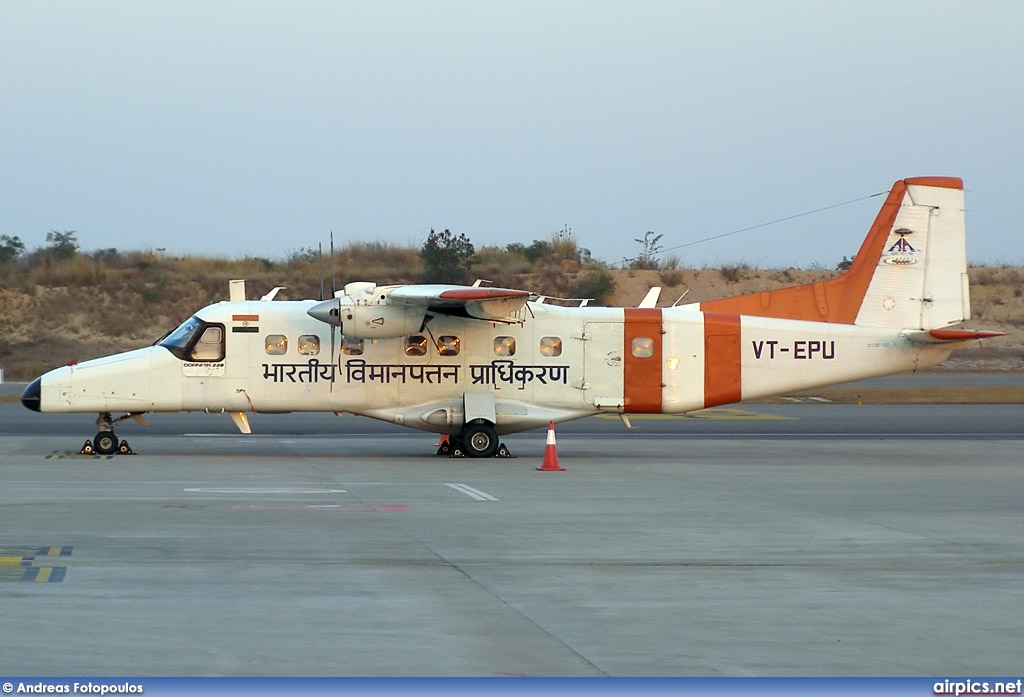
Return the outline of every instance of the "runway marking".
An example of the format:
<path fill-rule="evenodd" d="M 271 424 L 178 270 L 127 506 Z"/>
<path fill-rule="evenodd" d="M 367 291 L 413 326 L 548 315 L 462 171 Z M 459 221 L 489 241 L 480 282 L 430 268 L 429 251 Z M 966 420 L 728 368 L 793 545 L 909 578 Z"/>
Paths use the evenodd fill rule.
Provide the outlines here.
<path fill-rule="evenodd" d="M 63 582 L 67 568 L 63 566 L 35 566 L 36 558 L 46 559 L 56 557 L 66 557 L 71 555 L 72 546 L 42 547 L 18 547 L 2 546 L 0 550 L 0 581 L 51 583 Z"/>
<path fill-rule="evenodd" d="M 405 512 L 409 510 L 408 506 L 402 505 L 375 505 L 355 506 L 333 505 L 313 505 L 297 507 L 280 507 L 261 505 L 236 505 L 230 510 L 237 511 L 262 512 L 328 512 L 351 513 L 382 513 Z"/>
<path fill-rule="evenodd" d="M 474 499 L 480 501 L 497 501 L 500 500 L 486 493 L 468 486 L 468 485 L 457 483 L 448 483 L 444 485 L 449 487 Z"/>
<path fill-rule="evenodd" d="M 340 489 L 286 487 L 272 487 L 268 488 L 248 487 L 223 487 L 221 488 L 186 488 L 182 491 L 189 493 L 241 494 L 274 495 L 280 494 L 285 495 L 291 494 L 302 495 L 312 495 L 344 493 L 348 490 Z"/>

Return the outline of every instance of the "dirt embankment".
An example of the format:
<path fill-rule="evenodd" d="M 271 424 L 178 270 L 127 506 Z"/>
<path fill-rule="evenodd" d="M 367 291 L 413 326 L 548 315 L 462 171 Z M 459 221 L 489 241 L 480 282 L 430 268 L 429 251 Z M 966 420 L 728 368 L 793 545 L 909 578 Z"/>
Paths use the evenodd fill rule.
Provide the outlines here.
<path fill-rule="evenodd" d="M 172 287 L 137 287 L 133 284 L 123 284 L 119 287 L 64 287 L 0 288 L 0 365 L 7 381 L 26 381 L 55 366 L 151 344 L 201 306 L 227 297 L 227 285 L 215 296 L 201 283 L 187 283 Z M 973 318 L 966 327 L 1007 332 L 1006 336 L 958 351 L 938 369 L 943 370 L 976 371 L 1024 371 L 1024 269 L 984 267 L 970 270 Z M 732 268 L 719 270 L 628 270 L 611 272 L 617 285 L 609 304 L 635 307 L 653 285 L 664 287 L 658 306 L 667 307 L 678 301 L 688 303 L 818 281 L 834 276 L 835 272 L 806 270 L 760 270 Z M 275 285 L 289 285 L 285 277 L 264 287 L 251 283 L 249 297 L 257 297 Z M 277 297 L 289 299 L 286 289 Z"/>

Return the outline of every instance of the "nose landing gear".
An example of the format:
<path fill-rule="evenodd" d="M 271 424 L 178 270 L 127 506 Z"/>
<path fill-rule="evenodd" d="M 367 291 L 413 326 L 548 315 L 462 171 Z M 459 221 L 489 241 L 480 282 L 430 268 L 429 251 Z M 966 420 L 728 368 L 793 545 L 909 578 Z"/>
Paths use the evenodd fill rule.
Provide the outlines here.
<path fill-rule="evenodd" d="M 119 440 L 113 430 L 115 424 L 128 418 L 134 418 L 143 422 L 141 414 L 129 413 L 114 419 L 109 412 L 102 412 L 96 421 L 99 431 L 91 441 L 86 441 L 79 453 L 91 455 L 134 454 L 134 452 L 125 440 Z"/>

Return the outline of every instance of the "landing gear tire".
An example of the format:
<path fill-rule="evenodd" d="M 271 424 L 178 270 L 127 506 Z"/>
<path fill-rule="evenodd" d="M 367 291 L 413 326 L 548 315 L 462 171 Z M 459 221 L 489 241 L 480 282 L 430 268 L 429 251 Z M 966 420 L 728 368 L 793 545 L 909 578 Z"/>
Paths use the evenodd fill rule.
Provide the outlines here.
<path fill-rule="evenodd" d="M 464 428 L 460 437 L 467 456 L 475 458 L 485 458 L 494 456 L 499 446 L 499 441 L 494 428 L 491 424 L 485 421 L 469 423 Z"/>
<path fill-rule="evenodd" d="M 111 431 L 102 431 L 97 434 L 93 440 L 93 447 L 97 454 L 104 455 L 110 455 L 117 452 L 120 442 L 116 435 Z"/>

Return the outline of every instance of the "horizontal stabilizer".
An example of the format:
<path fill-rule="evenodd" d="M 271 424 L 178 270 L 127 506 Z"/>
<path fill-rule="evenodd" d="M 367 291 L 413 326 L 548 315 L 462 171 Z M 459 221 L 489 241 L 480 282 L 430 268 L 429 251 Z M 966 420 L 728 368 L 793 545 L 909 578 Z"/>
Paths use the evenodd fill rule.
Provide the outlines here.
<path fill-rule="evenodd" d="M 976 340 L 1004 336 L 1006 333 L 990 331 L 961 329 L 933 329 L 930 330 L 906 331 L 902 333 L 911 341 L 917 343 L 952 343 Z"/>

